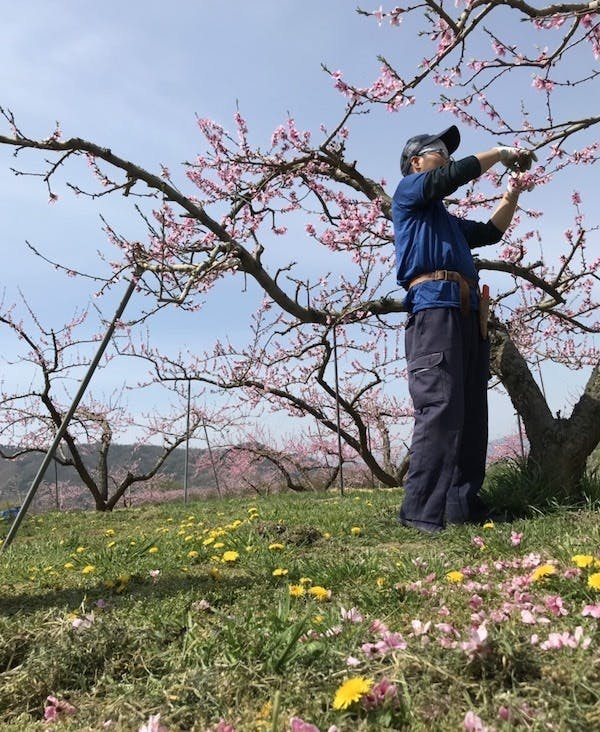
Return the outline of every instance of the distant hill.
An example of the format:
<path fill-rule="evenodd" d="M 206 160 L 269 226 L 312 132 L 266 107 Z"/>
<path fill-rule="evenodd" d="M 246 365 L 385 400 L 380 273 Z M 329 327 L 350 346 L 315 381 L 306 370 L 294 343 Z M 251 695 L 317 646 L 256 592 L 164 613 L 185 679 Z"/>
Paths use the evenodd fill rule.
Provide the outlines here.
<path fill-rule="evenodd" d="M 44 458 L 44 453 L 31 453 L 14 460 L 0 458 L 0 506 L 21 502 L 28 491 Z M 109 470 L 114 473 L 123 472 L 131 468 L 133 460 L 136 464 L 136 472 L 151 470 L 162 453 L 162 447 L 151 445 L 140 446 L 113 444 L 109 452 Z M 174 451 L 167 459 L 159 472 L 164 481 L 164 489 L 183 489 L 185 465 L 185 449 L 180 448 Z M 49 466 L 43 480 L 45 484 L 63 484 L 80 487 L 81 481 L 76 470 L 71 467 L 64 467 L 53 461 Z M 214 473 L 209 469 L 196 473 L 194 465 L 206 455 L 206 449 L 189 449 L 189 477 L 193 476 L 194 488 L 215 488 Z M 93 445 L 80 447 L 87 469 L 92 473 L 96 472 L 97 450 Z M 12 447 L 3 446 L 2 450 L 9 454 L 15 451 Z"/>

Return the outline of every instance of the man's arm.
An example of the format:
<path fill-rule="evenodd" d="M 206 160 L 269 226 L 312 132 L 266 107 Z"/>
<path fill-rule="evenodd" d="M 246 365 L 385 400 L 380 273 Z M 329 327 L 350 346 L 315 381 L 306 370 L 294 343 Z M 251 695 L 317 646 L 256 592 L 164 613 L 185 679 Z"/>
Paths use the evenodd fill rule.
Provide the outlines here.
<path fill-rule="evenodd" d="M 519 197 L 519 191 L 509 185 L 503 195 L 498 206 L 490 218 L 490 221 L 503 233 L 508 229 L 516 210 Z"/>

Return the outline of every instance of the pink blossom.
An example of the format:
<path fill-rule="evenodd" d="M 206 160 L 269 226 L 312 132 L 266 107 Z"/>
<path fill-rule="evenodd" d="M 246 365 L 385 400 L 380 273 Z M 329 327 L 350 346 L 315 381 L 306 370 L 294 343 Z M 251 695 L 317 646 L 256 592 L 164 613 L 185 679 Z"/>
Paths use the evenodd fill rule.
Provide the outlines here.
<path fill-rule="evenodd" d="M 563 600 L 560 596 L 556 595 L 557 596 L 549 596 L 545 598 L 545 603 L 548 610 L 555 616 L 568 615 L 568 611 L 564 604 Z"/>
<path fill-rule="evenodd" d="M 474 536 L 472 539 L 472 543 L 476 546 L 481 549 L 485 549 L 485 543 L 482 537 L 478 536 Z"/>
<path fill-rule="evenodd" d="M 474 610 L 478 610 L 481 606 L 483 602 L 482 598 L 478 595 L 474 593 L 469 600 L 469 604 L 470 608 Z"/>
<path fill-rule="evenodd" d="M 346 659 L 346 665 L 350 667 L 356 667 L 360 665 L 360 660 L 353 656 L 348 656 Z"/>
<path fill-rule="evenodd" d="M 374 633 L 381 634 L 388 632 L 388 626 L 380 620 L 376 619 L 369 625 L 369 630 Z"/>
<path fill-rule="evenodd" d="M 236 732 L 235 727 L 231 725 L 221 718 L 216 726 L 207 729 L 206 732 Z"/>
<path fill-rule="evenodd" d="M 361 702 L 362 706 L 368 711 L 376 709 L 383 706 L 387 703 L 397 705 L 399 704 L 398 696 L 396 686 L 385 677 L 374 686 L 369 693 L 362 697 Z"/>
<path fill-rule="evenodd" d="M 56 697 L 49 695 L 46 700 L 46 706 L 44 710 L 44 719 L 47 724 L 58 721 L 61 717 L 61 715 L 72 715 L 77 712 L 77 708 L 65 701 L 60 700 Z"/>
<path fill-rule="evenodd" d="M 319 728 L 315 725 L 307 722 L 297 717 L 292 717 L 290 720 L 290 732 L 320 732 Z"/>
<path fill-rule="evenodd" d="M 590 616 L 594 618 L 600 618 L 600 604 L 589 604 L 585 605 L 582 611 L 582 616 Z"/>
<path fill-rule="evenodd" d="M 523 533 L 515 532 L 517 531 L 513 531 L 512 530 L 510 539 L 512 547 L 513 546 L 519 546 L 523 537 Z"/>
<path fill-rule="evenodd" d="M 488 633 L 485 624 L 482 624 L 472 631 L 468 640 L 460 644 L 461 650 L 464 651 L 470 660 L 474 660 L 476 658 L 480 658 L 487 653 L 488 647 L 487 643 Z"/>
<path fill-rule="evenodd" d="M 481 718 L 471 711 L 469 711 L 465 716 L 463 723 L 464 729 L 468 732 L 492 732 L 491 728 L 486 727 L 481 719 Z"/>
<path fill-rule="evenodd" d="M 532 85 L 534 88 L 545 91 L 550 92 L 554 89 L 554 82 L 548 79 L 544 79 L 538 76 L 533 77 Z"/>
<path fill-rule="evenodd" d="M 168 732 L 168 728 L 165 726 L 160 724 L 160 713 L 155 715 L 150 715 L 146 723 L 139 728 L 138 732 Z"/>
<path fill-rule="evenodd" d="M 414 636 L 422 636 L 428 633 L 431 626 L 431 620 L 424 623 L 417 619 L 413 619 L 411 622 L 411 626 L 413 630 Z"/>
<path fill-rule="evenodd" d="M 506 706 L 504 705 L 499 707 L 498 712 L 498 717 L 504 721 L 506 722 L 510 721 L 512 715 L 511 714 L 510 709 Z"/>
<path fill-rule="evenodd" d="M 350 623 L 358 624 L 363 622 L 363 617 L 357 608 L 353 607 L 346 611 L 342 606 L 341 608 L 341 614 L 343 621 Z"/>

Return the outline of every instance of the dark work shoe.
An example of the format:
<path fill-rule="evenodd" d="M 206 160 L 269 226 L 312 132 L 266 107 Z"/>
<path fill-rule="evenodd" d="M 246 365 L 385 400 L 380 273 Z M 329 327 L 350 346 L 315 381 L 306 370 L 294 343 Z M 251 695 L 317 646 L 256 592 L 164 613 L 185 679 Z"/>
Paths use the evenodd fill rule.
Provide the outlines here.
<path fill-rule="evenodd" d="M 431 535 L 438 534 L 443 531 L 443 526 L 438 525 L 425 522 L 415 521 L 410 520 L 403 517 L 399 516 L 397 520 L 403 526 Z"/>

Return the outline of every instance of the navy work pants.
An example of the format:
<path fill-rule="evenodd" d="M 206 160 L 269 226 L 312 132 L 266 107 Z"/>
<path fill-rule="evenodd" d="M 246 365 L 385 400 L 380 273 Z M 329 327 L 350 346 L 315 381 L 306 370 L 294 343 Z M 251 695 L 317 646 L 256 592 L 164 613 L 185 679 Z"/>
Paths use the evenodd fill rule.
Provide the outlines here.
<path fill-rule="evenodd" d="M 415 422 L 410 452 L 410 462 L 405 486 L 406 492 L 400 514 L 401 519 L 423 529 L 435 529 L 447 523 L 461 523 L 482 520 L 485 507 L 478 494 L 484 478 L 488 436 L 487 386 L 489 375 L 489 341 L 480 336 L 478 312 L 474 311 L 464 317 L 458 308 L 433 308 L 419 311 L 410 316 L 406 326 L 405 337 L 409 391 L 413 401 Z"/>

